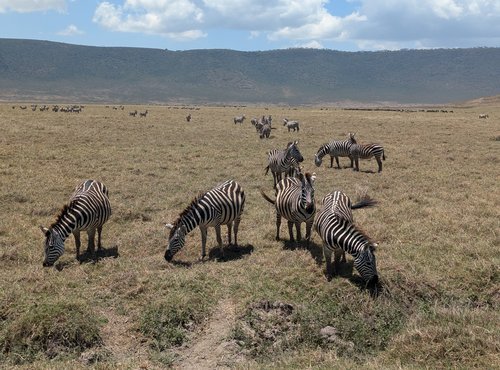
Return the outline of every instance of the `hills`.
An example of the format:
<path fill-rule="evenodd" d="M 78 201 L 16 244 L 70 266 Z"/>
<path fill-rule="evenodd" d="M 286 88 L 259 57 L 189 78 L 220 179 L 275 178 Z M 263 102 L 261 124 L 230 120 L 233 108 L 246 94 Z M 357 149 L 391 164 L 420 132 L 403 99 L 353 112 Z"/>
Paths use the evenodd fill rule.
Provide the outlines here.
<path fill-rule="evenodd" d="M 250 52 L 217 49 L 178 51 L 140 48 L 83 46 L 45 41 L 12 39 L 0 39 L 0 100 L 9 101 L 35 100 L 76 102 L 173 103 L 327 104 L 347 100 L 362 102 L 395 102 L 404 104 L 421 103 L 427 104 L 453 102 L 500 94 L 500 48 L 443 49 L 364 52 L 347 52 L 313 49 L 292 49 Z"/>

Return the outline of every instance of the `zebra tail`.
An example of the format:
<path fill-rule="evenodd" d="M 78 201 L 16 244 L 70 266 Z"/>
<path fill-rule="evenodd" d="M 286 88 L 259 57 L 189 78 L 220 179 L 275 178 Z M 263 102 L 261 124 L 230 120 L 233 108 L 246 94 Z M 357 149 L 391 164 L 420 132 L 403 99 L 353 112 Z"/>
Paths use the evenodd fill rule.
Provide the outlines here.
<path fill-rule="evenodd" d="M 262 197 L 270 203 L 274 205 L 276 201 L 270 198 L 266 195 L 262 189 L 259 189 L 262 196 Z"/>
<path fill-rule="evenodd" d="M 267 175 L 270 168 L 269 165 L 265 168 L 265 175 Z"/>
<path fill-rule="evenodd" d="M 361 208 L 370 207 L 376 206 L 376 205 L 378 202 L 376 200 L 369 197 L 366 197 L 358 202 L 358 203 L 351 205 L 351 209 L 357 209 Z"/>
<path fill-rule="evenodd" d="M 385 160 L 386 160 L 385 154 L 385 150 L 383 150 L 382 155 L 382 159 Z"/>

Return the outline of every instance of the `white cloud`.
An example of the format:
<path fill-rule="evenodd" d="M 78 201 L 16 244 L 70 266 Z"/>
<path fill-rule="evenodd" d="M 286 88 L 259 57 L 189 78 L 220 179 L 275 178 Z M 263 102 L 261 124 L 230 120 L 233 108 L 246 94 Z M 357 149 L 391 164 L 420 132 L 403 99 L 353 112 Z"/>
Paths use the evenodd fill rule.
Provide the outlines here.
<path fill-rule="evenodd" d="M 66 9 L 66 0 L 0 0 L 0 13 L 4 13 L 10 11 L 22 13 L 35 12 L 42 11 L 55 10 L 63 13 Z"/>
<path fill-rule="evenodd" d="M 318 49 L 323 49 L 324 47 L 321 43 L 315 40 L 312 40 L 312 41 L 301 44 L 294 45 L 297 47 L 301 48 Z"/>
<path fill-rule="evenodd" d="M 329 0 L 124 0 L 120 2 L 101 2 L 96 8 L 93 21 L 112 31 L 156 34 L 178 40 L 192 40 L 207 36 L 211 30 L 248 31 L 250 39 L 266 37 L 271 41 L 288 42 L 292 45 L 317 42 L 321 44 L 339 42 L 357 43 L 363 49 L 377 49 L 381 48 L 396 49 L 406 47 L 413 48 L 470 46 L 480 42 L 477 46 L 489 45 L 498 46 L 500 31 L 500 0 L 348 0 L 353 6 L 353 12 L 345 16 L 338 16 L 328 9 Z"/>
<path fill-rule="evenodd" d="M 79 29 L 78 28 L 78 27 L 72 24 L 65 29 L 57 33 L 58 35 L 67 36 L 81 35 L 85 33 Z"/>

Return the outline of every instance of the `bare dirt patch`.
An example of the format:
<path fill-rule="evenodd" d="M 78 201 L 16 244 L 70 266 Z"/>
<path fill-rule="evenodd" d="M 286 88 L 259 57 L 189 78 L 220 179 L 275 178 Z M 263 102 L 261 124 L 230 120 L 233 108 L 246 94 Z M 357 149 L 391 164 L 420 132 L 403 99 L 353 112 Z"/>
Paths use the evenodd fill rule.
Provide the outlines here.
<path fill-rule="evenodd" d="M 235 364 L 244 361 L 244 357 L 239 353 L 239 347 L 235 340 L 231 339 L 230 336 L 236 320 L 235 307 L 233 303 L 230 299 L 223 299 L 219 304 L 210 320 L 201 333 L 194 333 L 184 346 L 180 347 L 176 352 L 178 359 L 172 366 L 177 369 L 228 369 Z"/>

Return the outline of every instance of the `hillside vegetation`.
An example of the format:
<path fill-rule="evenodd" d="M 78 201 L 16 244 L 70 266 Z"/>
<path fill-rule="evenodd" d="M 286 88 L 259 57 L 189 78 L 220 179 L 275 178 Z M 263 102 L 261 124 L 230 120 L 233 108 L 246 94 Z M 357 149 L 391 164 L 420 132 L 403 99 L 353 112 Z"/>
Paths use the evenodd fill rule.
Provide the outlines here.
<path fill-rule="evenodd" d="M 2 220 L 0 230 L 0 367 L 29 369 L 78 368 L 114 369 L 205 368 L 325 368 L 355 369 L 498 368 L 500 351 L 499 212 L 500 145 L 499 106 L 478 107 L 442 112 L 359 111 L 318 108 L 246 108 L 143 106 L 128 106 L 122 111 L 99 105 L 87 105 L 81 113 L 34 112 L 10 105 L 0 105 L 0 159 Z M 283 148 L 291 139 L 298 139 L 305 171 L 316 171 L 316 202 L 332 190 L 341 190 L 351 197 L 366 192 L 378 201 L 378 207 L 354 211 L 355 222 L 380 245 L 375 253 L 383 289 L 375 300 L 363 286 L 349 256 L 338 277 L 326 280 L 320 238 L 315 233 L 309 250 L 288 241 L 286 225 L 282 224 L 283 241 L 275 241 L 275 211 L 259 194 L 260 187 L 272 195 L 272 177 L 264 174 L 268 149 Z M 103 230 L 103 251 L 98 262 L 76 262 L 74 238 L 66 240 L 66 251 L 54 268 L 43 268 L 43 236 L 38 225 L 49 226 L 78 183 L 85 178 L 95 178 L 108 185 L 113 214 Z M 237 180 L 246 191 L 247 201 L 240 228 L 239 247 L 226 248 L 226 259 L 220 258 L 213 229 L 209 229 L 207 261 L 200 263 L 200 234 L 197 228 L 186 239 L 186 245 L 169 264 L 164 259 L 168 233 L 163 224 L 173 221 L 196 194 L 230 178 Z M 333 138 L 344 138 L 347 132 L 355 132 L 360 142 L 375 142 L 384 146 L 387 158 L 382 172 L 377 174 L 375 161 L 360 161 L 361 172 L 329 168 L 328 157 L 318 169 L 312 159 L 321 144 Z M 260 140 L 248 119 L 264 114 L 274 116 L 275 127 L 269 140 Z M 301 121 L 300 133 L 288 132 L 279 122 L 285 117 Z M 146 117 L 129 117 L 128 110 L 149 111 Z M 232 117 L 243 114 L 248 118 L 242 125 L 235 125 Z M 488 113 L 489 119 L 478 119 L 478 113 Z M 190 124 L 184 119 L 189 111 L 193 115 Z M 341 157 L 341 166 L 346 167 L 349 161 Z"/>
<path fill-rule="evenodd" d="M 6 39 L 0 39 L 0 99 L 12 101 L 41 101 L 145 103 L 152 102 L 211 103 L 232 102 L 247 103 L 320 104 L 349 100 L 365 102 L 438 103 L 467 100 L 478 97 L 499 94 L 500 66 L 500 48 L 412 50 L 369 52 L 346 52 L 310 49 L 294 49 L 254 52 L 243 52 L 228 50 L 201 50 L 175 51 L 155 49 L 81 46 L 43 41 Z"/>

